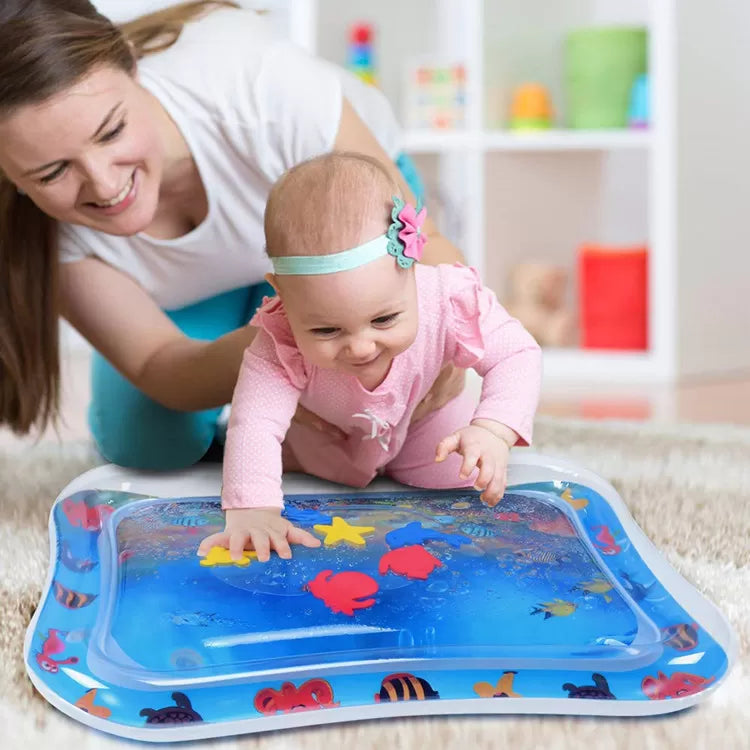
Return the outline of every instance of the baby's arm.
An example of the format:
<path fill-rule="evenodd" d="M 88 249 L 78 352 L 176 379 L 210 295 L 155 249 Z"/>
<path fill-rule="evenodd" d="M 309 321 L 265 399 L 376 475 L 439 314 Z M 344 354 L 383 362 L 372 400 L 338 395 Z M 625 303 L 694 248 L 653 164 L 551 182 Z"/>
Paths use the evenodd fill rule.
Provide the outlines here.
<path fill-rule="evenodd" d="M 473 283 L 468 284 L 462 291 L 465 296 L 459 309 L 453 305 L 454 318 L 458 318 L 454 330 L 452 358 L 455 363 L 475 370 L 483 379 L 480 402 L 474 414 L 474 421 L 482 419 L 497 422 L 513 431 L 517 436 L 513 444 L 527 445 L 531 443 L 534 418 L 540 394 L 542 367 L 542 357 L 539 345 L 518 320 L 511 317 L 501 305 L 492 291 L 480 284 L 473 271 L 469 269 L 457 269 L 463 274 L 471 274 Z"/>
<path fill-rule="evenodd" d="M 542 360 L 541 349 L 533 338 L 516 319 L 512 319 L 489 290 L 482 290 L 491 296 L 493 304 L 482 322 L 482 330 L 485 342 L 485 355 L 472 366 L 483 378 L 480 402 L 475 412 L 473 422 L 484 419 L 505 425 L 517 435 L 512 445 L 530 445 L 532 439 L 533 423 L 539 399 L 542 370 Z"/>
<path fill-rule="evenodd" d="M 283 366 L 269 349 L 273 345 L 266 331 L 261 331 L 244 355 L 233 396 L 224 454 L 222 482 L 222 506 L 224 510 L 238 508 L 269 507 L 283 508 L 281 446 L 289 427 L 300 396 L 300 389 L 292 383 Z"/>
<path fill-rule="evenodd" d="M 438 446 L 436 460 L 440 461 L 455 450 L 464 457 L 459 477 L 466 479 L 477 466 L 480 470 L 474 487 L 483 490 L 482 500 L 494 506 L 505 491 L 508 452 L 515 444 L 528 445 L 531 441 L 534 416 L 538 402 L 541 383 L 541 350 L 537 343 L 518 321 L 511 317 L 500 304 L 492 291 L 482 286 L 472 269 L 450 269 L 454 275 L 450 309 L 454 319 L 451 323 L 447 355 L 458 365 L 475 369 L 483 378 L 481 398 L 470 425 L 447 436 Z"/>
<path fill-rule="evenodd" d="M 223 466 L 222 507 L 226 512 L 225 530 L 204 539 L 198 550 L 199 555 L 206 555 L 212 546 L 223 546 L 229 549 L 234 559 L 240 559 L 245 546 L 251 542 L 261 561 L 269 559 L 271 547 L 282 557 L 291 557 L 290 542 L 312 547 L 321 544 L 312 534 L 295 527 L 280 515 L 283 508 L 281 446 L 300 397 L 300 388 L 293 384 L 284 368 L 276 359 L 272 340 L 263 330 L 245 353 L 232 400 L 232 408 L 227 433 Z"/>

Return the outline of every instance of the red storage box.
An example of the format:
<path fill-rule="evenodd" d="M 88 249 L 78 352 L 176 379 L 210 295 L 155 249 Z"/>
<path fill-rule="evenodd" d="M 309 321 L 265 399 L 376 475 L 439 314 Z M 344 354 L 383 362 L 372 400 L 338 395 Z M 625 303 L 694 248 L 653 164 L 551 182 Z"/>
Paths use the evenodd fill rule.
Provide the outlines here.
<path fill-rule="evenodd" d="M 648 330 L 647 284 L 648 266 L 647 247 L 630 248 L 584 245 L 579 249 L 578 264 L 578 278 L 582 347 L 587 348 L 632 350 L 646 350 L 648 346 L 647 334 Z"/>

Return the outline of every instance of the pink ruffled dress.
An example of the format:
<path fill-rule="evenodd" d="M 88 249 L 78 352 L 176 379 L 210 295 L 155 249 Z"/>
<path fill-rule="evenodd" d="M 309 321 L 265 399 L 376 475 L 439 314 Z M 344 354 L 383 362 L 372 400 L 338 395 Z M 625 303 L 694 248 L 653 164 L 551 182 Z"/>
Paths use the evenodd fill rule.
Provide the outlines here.
<path fill-rule="evenodd" d="M 415 265 L 420 323 L 414 344 L 394 359 L 385 380 L 373 391 L 366 390 L 353 375 L 309 364 L 297 348 L 280 298 L 267 298 L 251 322 L 261 329 L 245 353 L 234 394 L 227 435 L 223 469 L 222 508 L 282 506 L 282 444 L 284 440 L 307 473 L 353 487 L 365 487 L 380 473 L 405 484 L 427 488 L 471 487 L 472 479 L 460 480 L 458 475 L 461 459 L 456 453 L 440 464 L 433 462 L 438 441 L 477 418 L 491 419 L 507 425 L 520 435 L 519 444 L 529 445 L 541 382 L 541 351 L 531 335 L 501 307 L 493 292 L 482 286 L 475 270 L 459 265 Z M 445 363 L 476 370 L 484 379 L 478 407 L 464 395 L 411 425 L 411 414 L 429 390 Z M 333 439 L 312 428 L 291 421 L 299 403 L 346 433 L 346 439 Z"/>

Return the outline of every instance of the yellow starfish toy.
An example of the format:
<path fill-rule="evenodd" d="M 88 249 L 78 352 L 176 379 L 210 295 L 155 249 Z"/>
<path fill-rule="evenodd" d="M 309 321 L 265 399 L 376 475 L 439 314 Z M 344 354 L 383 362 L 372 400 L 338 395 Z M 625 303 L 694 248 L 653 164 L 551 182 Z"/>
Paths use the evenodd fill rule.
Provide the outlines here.
<path fill-rule="evenodd" d="M 243 567 L 249 565 L 251 559 L 257 559 L 256 551 L 244 550 L 242 559 L 238 561 L 232 558 L 228 549 L 218 546 L 212 547 L 207 556 L 200 560 L 200 566 L 212 567 L 219 565 L 233 565 Z"/>
<path fill-rule="evenodd" d="M 326 535 L 323 541 L 325 546 L 332 546 L 337 544 L 341 541 L 348 542 L 360 546 L 364 546 L 366 542 L 362 535 L 368 534 L 374 531 L 374 527 L 364 526 L 353 526 L 347 523 L 343 518 L 337 516 L 332 518 L 332 525 L 314 525 L 314 530 Z"/>
<path fill-rule="evenodd" d="M 584 498 L 574 498 L 569 488 L 566 488 L 560 495 L 563 500 L 564 500 L 576 510 L 580 510 L 584 508 L 588 505 L 588 500 Z"/>

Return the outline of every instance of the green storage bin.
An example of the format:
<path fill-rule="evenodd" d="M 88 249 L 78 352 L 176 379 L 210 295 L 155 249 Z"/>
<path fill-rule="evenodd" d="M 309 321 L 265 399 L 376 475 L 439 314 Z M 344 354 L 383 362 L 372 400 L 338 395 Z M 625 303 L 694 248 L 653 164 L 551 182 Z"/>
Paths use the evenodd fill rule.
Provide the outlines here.
<path fill-rule="evenodd" d="M 622 128 L 627 127 L 629 99 L 633 83 L 638 76 L 647 72 L 647 61 L 648 33 L 645 27 L 603 27 L 579 29 L 568 34 L 565 43 L 565 86 L 567 102 L 567 122 L 569 127 L 577 129 Z"/>

